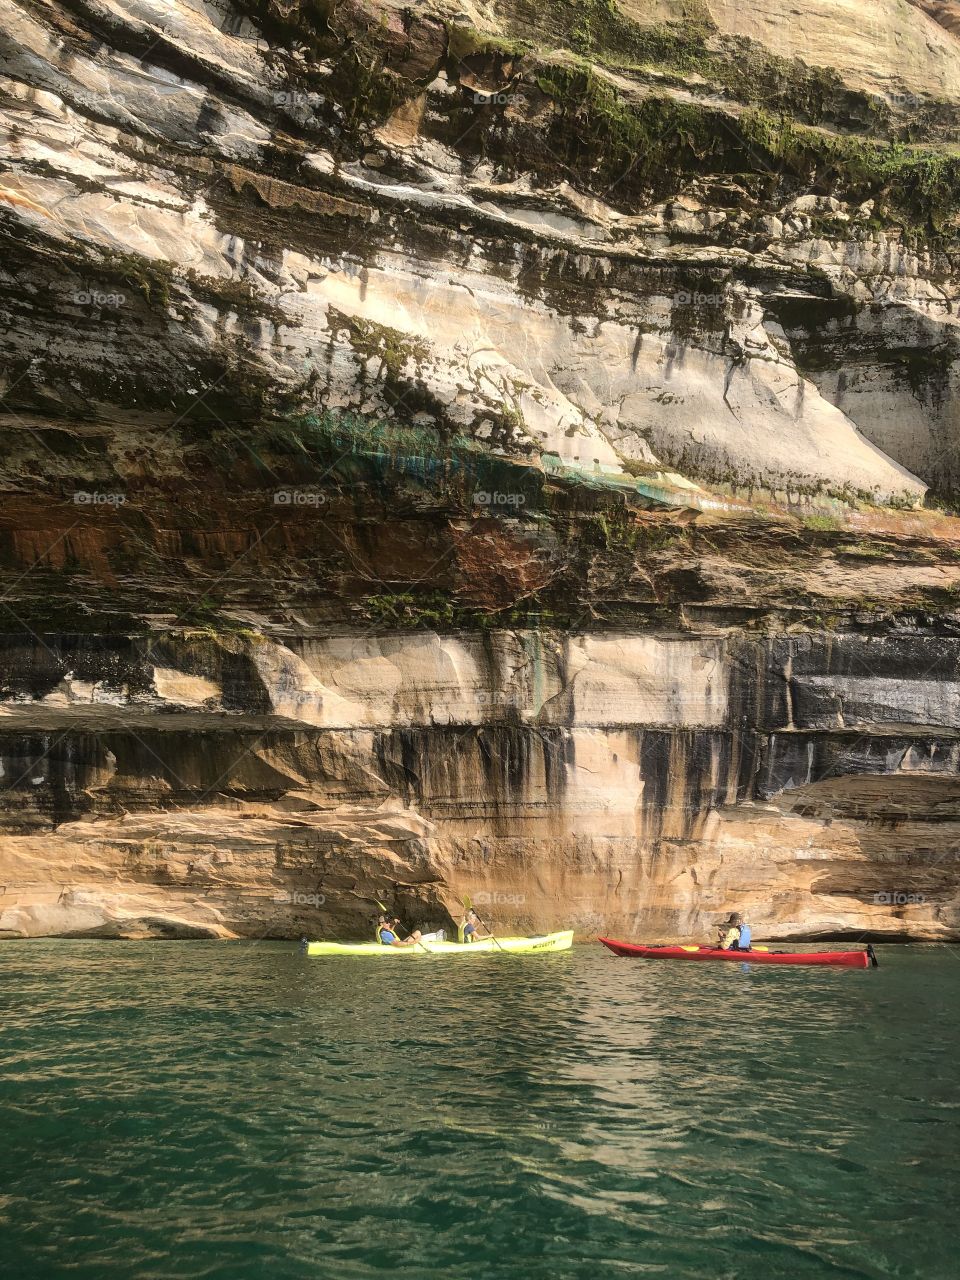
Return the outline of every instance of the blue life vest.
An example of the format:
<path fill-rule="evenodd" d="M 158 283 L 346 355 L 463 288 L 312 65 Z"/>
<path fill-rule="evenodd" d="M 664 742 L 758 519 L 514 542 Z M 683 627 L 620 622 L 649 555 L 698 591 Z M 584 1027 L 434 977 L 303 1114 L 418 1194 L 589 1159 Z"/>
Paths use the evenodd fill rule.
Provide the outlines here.
<path fill-rule="evenodd" d="M 751 944 L 752 932 L 750 926 L 742 923 L 739 927 L 740 931 L 739 944 L 739 950 L 745 950 L 749 949 Z"/>

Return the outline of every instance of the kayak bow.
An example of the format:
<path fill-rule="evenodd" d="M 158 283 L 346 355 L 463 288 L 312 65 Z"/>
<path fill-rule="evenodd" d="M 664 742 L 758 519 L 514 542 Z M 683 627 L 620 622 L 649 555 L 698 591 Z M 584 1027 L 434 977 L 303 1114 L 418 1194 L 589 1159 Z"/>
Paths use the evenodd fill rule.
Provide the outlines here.
<path fill-rule="evenodd" d="M 812 965 L 828 965 L 858 968 L 876 967 L 877 962 L 871 945 L 862 951 L 795 952 L 760 950 L 740 951 L 689 945 L 661 946 L 636 944 L 600 937 L 599 941 L 618 956 L 651 959 L 696 961 L 736 961 L 761 964 Z"/>
<path fill-rule="evenodd" d="M 351 944 L 319 941 L 309 943 L 306 949 L 307 956 L 420 956 L 483 955 L 506 953 L 520 955 L 550 953 L 568 950 L 572 947 L 574 931 L 570 930 L 532 937 L 508 937 L 482 940 L 467 944 L 449 941 L 422 941 L 416 946 L 394 947 L 375 942 Z"/>

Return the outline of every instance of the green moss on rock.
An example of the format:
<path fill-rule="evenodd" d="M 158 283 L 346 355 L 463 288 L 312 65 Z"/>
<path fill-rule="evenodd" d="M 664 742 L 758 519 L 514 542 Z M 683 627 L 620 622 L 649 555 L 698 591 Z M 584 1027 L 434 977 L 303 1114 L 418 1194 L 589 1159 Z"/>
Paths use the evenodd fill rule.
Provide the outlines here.
<path fill-rule="evenodd" d="M 459 22 L 447 22 L 448 42 L 447 50 L 450 57 L 456 61 L 461 61 L 480 55 L 490 55 L 506 59 L 519 59 L 532 48 L 530 42 L 508 38 L 498 34 L 484 33 L 469 25 Z"/>
<path fill-rule="evenodd" d="M 174 282 L 174 264 L 168 261 L 153 259 L 130 253 L 123 254 L 106 252 L 101 257 L 100 268 L 104 273 L 136 289 L 150 306 L 166 311 L 171 299 L 171 292 Z"/>
<path fill-rule="evenodd" d="M 616 184 L 624 194 L 641 183 L 663 198 L 670 194 L 691 174 L 753 175 L 787 196 L 792 189 L 835 195 L 855 203 L 874 198 L 890 218 L 923 235 L 939 236 L 955 230 L 960 204 L 960 157 L 933 150 L 832 133 L 756 107 L 735 117 L 719 108 L 658 95 L 631 102 L 592 68 L 556 63 L 542 68 L 536 83 L 555 102 L 555 123 L 550 132 L 551 151 L 578 168 L 589 168 L 594 185 Z"/>
<path fill-rule="evenodd" d="M 375 358 L 380 359 L 384 375 L 394 379 L 400 379 L 410 361 L 419 367 L 430 354 L 430 346 L 426 340 L 412 336 L 392 327 L 369 320 L 353 316 L 331 309 L 330 316 L 333 328 L 347 331 L 348 342 L 363 359 Z"/>

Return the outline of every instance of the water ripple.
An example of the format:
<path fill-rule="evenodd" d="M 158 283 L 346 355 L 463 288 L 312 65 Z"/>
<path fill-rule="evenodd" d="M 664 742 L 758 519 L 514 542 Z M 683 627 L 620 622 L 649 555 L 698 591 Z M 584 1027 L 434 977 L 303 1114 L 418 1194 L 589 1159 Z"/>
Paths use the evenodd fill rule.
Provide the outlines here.
<path fill-rule="evenodd" d="M 435 1271 L 458 1280 L 613 1276 L 720 1277 L 761 1274 L 768 1280 L 831 1276 L 935 1280 L 956 1274 L 946 1207 L 960 1190 L 956 1064 L 960 1051 L 957 955 L 945 948 L 884 949 L 877 973 L 781 970 L 622 962 L 592 947 L 564 956 L 443 964 L 308 960 L 280 945 L 33 943 L 0 947 L 3 1030 L 0 1088 L 4 1132 L 0 1238 L 10 1276 L 156 1280 L 184 1276 L 236 1280 L 416 1278 Z"/>

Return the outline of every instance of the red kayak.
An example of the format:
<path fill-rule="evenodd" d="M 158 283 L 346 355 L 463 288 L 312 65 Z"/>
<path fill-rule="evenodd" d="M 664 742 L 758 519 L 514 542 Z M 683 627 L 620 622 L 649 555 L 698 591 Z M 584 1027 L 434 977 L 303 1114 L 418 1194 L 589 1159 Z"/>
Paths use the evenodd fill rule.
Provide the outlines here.
<path fill-rule="evenodd" d="M 600 937 L 599 941 L 618 956 L 654 959 L 698 961 L 735 961 L 762 964 L 809 965 L 826 965 L 865 968 L 879 965 L 871 945 L 861 951 L 830 951 L 801 953 L 752 948 L 747 951 L 725 950 L 709 947 L 672 945 L 660 946 L 636 944 Z"/>

